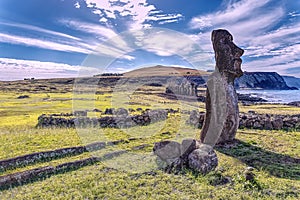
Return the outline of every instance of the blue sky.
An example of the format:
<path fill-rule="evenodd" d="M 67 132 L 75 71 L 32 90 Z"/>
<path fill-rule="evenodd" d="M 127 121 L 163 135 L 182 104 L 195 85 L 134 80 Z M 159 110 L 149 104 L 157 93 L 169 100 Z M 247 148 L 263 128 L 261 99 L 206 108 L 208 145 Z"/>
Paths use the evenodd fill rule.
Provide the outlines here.
<path fill-rule="evenodd" d="M 213 68 L 214 62 L 210 36 L 212 29 L 225 28 L 233 34 L 235 43 L 245 49 L 242 68 L 246 71 L 275 71 L 284 75 L 300 76 L 300 1 L 296 0 L 184 0 L 49 0 L 0 0 L 0 80 L 7 80 L 22 79 L 26 77 L 46 78 L 51 77 L 74 77 L 81 74 L 88 73 L 92 74 L 104 70 L 108 72 L 123 72 L 143 66 L 149 66 L 157 64 L 192 67 L 205 70 Z"/>

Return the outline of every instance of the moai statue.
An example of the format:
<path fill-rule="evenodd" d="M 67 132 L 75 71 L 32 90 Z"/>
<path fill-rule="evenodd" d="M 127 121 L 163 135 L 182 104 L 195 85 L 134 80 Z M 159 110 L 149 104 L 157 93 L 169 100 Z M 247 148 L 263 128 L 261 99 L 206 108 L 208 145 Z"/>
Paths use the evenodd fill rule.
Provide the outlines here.
<path fill-rule="evenodd" d="M 167 167 L 165 169 L 170 172 L 174 170 L 175 172 L 182 169 L 184 166 L 190 168 L 200 173 L 205 174 L 217 167 L 218 163 L 217 155 L 213 148 L 216 144 L 231 141 L 234 139 L 239 124 L 238 122 L 239 118 L 238 101 L 237 95 L 233 84 L 235 78 L 242 76 L 243 73 L 241 67 L 242 60 L 240 58 L 243 54 L 245 52 L 234 44 L 232 35 L 226 30 L 214 30 L 212 33 L 212 39 L 213 47 L 215 52 L 216 66 L 215 70 L 209 78 L 207 82 L 206 105 L 206 113 L 204 125 L 201 134 L 201 144 L 199 141 L 192 139 L 183 140 L 181 144 L 174 141 L 164 141 L 155 143 L 153 150 L 156 156 L 167 163 Z"/>
<path fill-rule="evenodd" d="M 206 113 L 204 125 L 201 132 L 201 142 L 213 146 L 217 144 L 233 141 L 234 140 L 239 123 L 239 116 L 238 99 L 234 85 L 234 79 L 243 75 L 241 68 L 242 61 L 240 57 L 244 54 L 244 50 L 236 46 L 233 42 L 233 36 L 226 30 L 219 29 L 212 32 L 212 38 L 211 38 L 215 55 L 216 65 L 214 73 L 210 76 L 207 82 L 206 103 Z"/>
<path fill-rule="evenodd" d="M 196 95 L 195 89 L 196 85 L 195 83 L 191 82 L 191 95 L 194 96 Z"/>

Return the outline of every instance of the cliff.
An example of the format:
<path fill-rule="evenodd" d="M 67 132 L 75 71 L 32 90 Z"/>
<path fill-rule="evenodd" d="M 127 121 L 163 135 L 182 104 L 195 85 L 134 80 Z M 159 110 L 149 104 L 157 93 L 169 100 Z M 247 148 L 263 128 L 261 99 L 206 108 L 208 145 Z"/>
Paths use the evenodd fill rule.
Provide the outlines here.
<path fill-rule="evenodd" d="M 298 88 L 289 87 L 286 83 L 282 76 L 275 72 L 245 72 L 243 76 L 235 80 L 235 87 L 238 89 L 258 89 L 277 90 L 289 90 L 296 89 Z"/>
<path fill-rule="evenodd" d="M 291 76 L 282 76 L 286 83 L 289 87 L 294 87 L 299 89 L 300 87 L 300 78 L 298 78 Z"/>

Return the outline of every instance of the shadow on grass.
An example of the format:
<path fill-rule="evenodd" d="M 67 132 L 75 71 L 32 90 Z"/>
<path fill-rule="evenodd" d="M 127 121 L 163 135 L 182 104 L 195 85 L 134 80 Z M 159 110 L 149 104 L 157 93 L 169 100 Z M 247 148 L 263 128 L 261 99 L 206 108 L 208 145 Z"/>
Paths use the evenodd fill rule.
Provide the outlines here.
<path fill-rule="evenodd" d="M 260 170 L 266 171 L 270 174 L 277 177 L 282 178 L 286 178 L 296 180 L 300 180 L 300 159 L 270 151 L 264 149 L 260 147 L 254 146 L 250 144 L 240 140 L 235 140 L 232 144 L 226 145 L 216 146 L 216 150 L 227 155 L 238 159 L 250 166 Z"/>

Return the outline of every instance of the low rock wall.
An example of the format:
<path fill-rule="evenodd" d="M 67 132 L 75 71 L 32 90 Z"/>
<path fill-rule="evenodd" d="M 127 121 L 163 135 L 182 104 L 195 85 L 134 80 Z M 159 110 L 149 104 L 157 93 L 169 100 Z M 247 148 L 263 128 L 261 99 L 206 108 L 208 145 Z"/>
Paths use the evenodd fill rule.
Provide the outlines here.
<path fill-rule="evenodd" d="M 9 189 L 16 186 L 42 179 L 47 178 L 55 174 L 62 173 L 80 168 L 89 165 L 99 162 L 105 161 L 121 155 L 127 153 L 132 150 L 139 150 L 149 146 L 148 144 L 144 144 L 132 147 L 131 150 L 120 150 L 107 153 L 100 157 L 92 157 L 75 161 L 63 163 L 59 165 L 55 166 L 51 166 L 41 167 L 33 169 L 6 175 L 0 176 L 0 191 L 2 190 Z M 91 150 L 98 150 L 107 146 L 114 145 L 125 141 L 121 140 L 117 140 L 117 141 L 93 143 L 85 146 L 67 148 L 65 149 L 60 149 L 47 152 L 40 152 L 33 154 L 18 157 L 0 161 L 0 166 L 5 163 L 5 166 L 1 169 L 5 171 L 6 169 L 16 168 L 20 166 L 25 166 L 33 163 L 45 157 L 49 158 L 54 155 L 50 154 L 54 152 L 57 157 L 51 157 L 54 159 L 64 156 L 64 154 L 77 152 L 78 153 L 82 153 L 88 149 Z M 141 138 L 132 138 L 128 140 L 136 140 Z"/>
<path fill-rule="evenodd" d="M 300 130 L 300 115 L 279 115 L 263 114 L 259 114 L 255 112 L 251 111 L 247 112 L 249 113 L 240 113 L 239 120 L 239 128 L 259 129 L 272 130 L 282 130 L 280 129 L 289 130 Z M 194 126 L 198 128 L 202 128 L 204 121 L 204 119 L 205 113 L 194 110 L 190 113 L 190 117 L 189 118 L 186 122 L 188 124 Z"/>
<path fill-rule="evenodd" d="M 38 117 L 38 122 L 37 127 L 91 127 L 114 128 L 127 128 L 139 125 L 143 126 L 160 121 L 167 119 L 168 115 L 168 110 L 158 109 L 160 110 L 150 110 L 146 111 L 139 115 L 129 115 L 125 114 L 119 115 L 108 116 L 97 118 L 92 118 L 81 116 L 76 116 L 78 117 L 73 116 L 59 115 L 46 115 L 44 114 Z"/>

